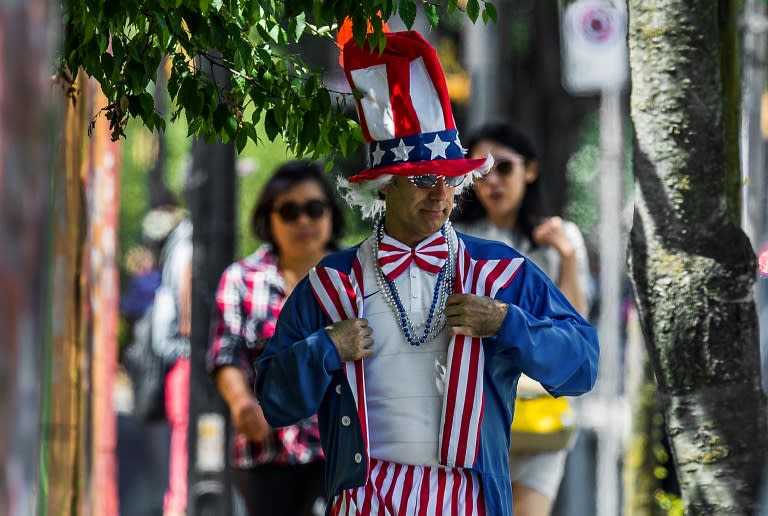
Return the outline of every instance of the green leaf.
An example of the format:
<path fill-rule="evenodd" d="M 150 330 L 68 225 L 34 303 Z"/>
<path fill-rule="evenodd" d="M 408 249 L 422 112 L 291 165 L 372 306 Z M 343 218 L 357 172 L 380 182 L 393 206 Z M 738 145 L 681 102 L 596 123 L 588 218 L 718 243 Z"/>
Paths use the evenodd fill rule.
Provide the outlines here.
<path fill-rule="evenodd" d="M 106 53 L 101 56 L 101 63 L 104 71 L 104 75 L 110 79 L 114 80 L 115 74 L 115 65 L 116 63 L 114 57 L 110 54 Z"/>
<path fill-rule="evenodd" d="M 187 136 L 191 136 L 194 134 L 198 134 L 203 122 L 201 118 L 195 117 L 188 123 L 188 127 Z"/>
<path fill-rule="evenodd" d="M 349 134 L 345 133 L 339 133 L 339 148 L 343 156 L 345 157 L 349 156 L 350 141 L 351 139 Z"/>
<path fill-rule="evenodd" d="M 159 30 L 158 41 L 162 50 L 168 47 L 170 39 L 170 32 L 166 23 L 163 17 L 158 13 L 154 13 L 154 20 Z"/>
<path fill-rule="evenodd" d="M 234 116 L 230 114 L 225 118 L 224 125 L 224 129 L 227 135 L 228 135 L 232 138 L 234 138 L 238 132 L 238 123 Z M 227 110 L 228 114 L 229 112 L 228 108 Z"/>
<path fill-rule="evenodd" d="M 413 26 L 415 19 L 417 10 L 415 2 L 412 0 L 401 0 L 398 9 L 401 18 L 406 27 L 410 30 Z"/>
<path fill-rule="evenodd" d="M 353 37 L 356 42 L 361 46 L 365 40 L 367 31 L 367 24 L 366 19 L 361 16 L 357 15 L 352 15 L 352 27 Z"/>
<path fill-rule="evenodd" d="M 331 108 L 331 99 L 330 94 L 326 88 L 322 88 L 318 90 L 316 100 L 316 105 L 320 113 L 327 113 Z"/>
<path fill-rule="evenodd" d="M 497 10 L 494 4 L 486 1 L 484 5 L 483 15 L 483 19 L 486 24 L 489 19 L 496 23 L 497 23 Z"/>
<path fill-rule="evenodd" d="M 258 136 L 256 128 L 254 124 L 248 123 L 247 122 L 243 124 L 244 129 L 249 139 L 253 141 L 254 143 L 258 143 Z"/>
<path fill-rule="evenodd" d="M 292 39 L 292 41 L 298 42 L 302 36 L 306 25 L 305 13 L 303 12 L 296 16 L 291 18 L 289 24 L 289 35 Z"/>
<path fill-rule="evenodd" d="M 153 125 L 157 128 L 162 132 L 164 132 L 166 128 L 166 123 L 164 119 L 157 113 L 153 113 Z"/>
<path fill-rule="evenodd" d="M 202 98 L 198 91 L 198 84 L 196 79 L 193 75 L 188 75 L 183 80 L 179 91 L 178 98 L 179 103 L 184 106 L 193 117 L 199 115 L 202 105 Z"/>
<path fill-rule="evenodd" d="M 230 116 L 229 110 L 226 105 L 222 104 L 218 104 L 215 109 L 213 115 L 213 126 L 216 131 L 221 131 L 225 129 L 228 124 L 227 120 Z"/>
<path fill-rule="evenodd" d="M 99 49 L 99 53 L 105 53 L 107 49 L 109 46 L 109 39 L 108 35 L 103 33 L 99 33 L 98 37 Z"/>
<path fill-rule="evenodd" d="M 255 108 L 252 114 L 251 120 L 254 125 L 258 124 L 261 118 L 262 110 L 261 106 L 260 104 L 255 107 Z"/>
<path fill-rule="evenodd" d="M 466 6 L 466 10 L 467 14 L 473 23 L 477 21 L 479 14 L 479 0 L 468 0 Z"/>
<path fill-rule="evenodd" d="M 265 70 L 263 73 L 261 78 L 264 84 L 264 88 L 268 88 L 272 85 L 273 81 L 273 76 L 271 72 L 269 70 Z"/>
<path fill-rule="evenodd" d="M 268 35 L 272 40 L 273 42 L 277 43 L 281 43 L 281 36 L 283 32 L 281 28 L 278 24 L 274 24 L 268 31 Z"/>
<path fill-rule="evenodd" d="M 146 92 L 142 92 L 138 97 L 139 102 L 141 109 L 143 113 L 142 118 L 145 116 L 150 117 L 154 111 L 154 101 L 153 96 Z"/>
<path fill-rule="evenodd" d="M 429 23 L 432 28 L 436 28 L 438 24 L 439 20 L 439 15 L 438 10 L 436 5 L 431 3 L 424 3 L 424 11 Z"/>
<path fill-rule="evenodd" d="M 266 112 L 266 116 L 264 118 L 264 129 L 268 139 L 273 142 L 280 130 L 279 126 L 275 118 L 275 114 L 273 109 L 271 109 Z"/>
<path fill-rule="evenodd" d="M 246 146 L 248 142 L 248 133 L 243 129 L 237 132 L 236 141 L 236 146 L 238 153 L 242 153 Z"/>
<path fill-rule="evenodd" d="M 383 34 L 385 33 L 381 33 L 377 35 L 378 39 L 378 51 L 380 55 L 383 54 L 384 50 L 386 46 L 386 36 Z"/>

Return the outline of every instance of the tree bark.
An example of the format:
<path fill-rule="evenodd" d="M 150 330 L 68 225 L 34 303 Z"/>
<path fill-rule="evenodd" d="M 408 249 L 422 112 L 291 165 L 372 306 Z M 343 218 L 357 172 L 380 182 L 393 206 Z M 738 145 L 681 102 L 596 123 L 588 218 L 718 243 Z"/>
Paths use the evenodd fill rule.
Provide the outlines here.
<path fill-rule="evenodd" d="M 761 389 L 756 311 L 752 294 L 755 275 L 755 260 L 749 240 L 728 215 L 727 176 L 737 173 L 738 155 L 732 144 L 739 136 L 729 110 L 739 109 L 733 98 L 733 73 L 722 67 L 723 57 L 732 51 L 735 34 L 731 4 L 699 0 L 629 0 L 629 39 L 632 84 L 631 111 L 634 128 L 635 212 L 630 238 L 629 264 L 644 333 L 666 421 L 686 512 L 690 514 L 751 514 L 755 507 L 767 445 L 765 395 Z"/>
<path fill-rule="evenodd" d="M 49 130 L 54 112 L 50 87 L 50 73 L 57 27 L 51 6 L 44 0 L 29 0 L 0 3 L 0 67 L 4 72 L 0 78 L 0 236 L 0 327 L 3 331 L 0 352 L 0 442 L 0 514 L 14 516 L 36 514 L 39 479 L 44 350 L 51 331 L 46 308 L 50 269 L 48 239 L 50 228 L 50 186 L 52 178 L 52 151 Z"/>
<path fill-rule="evenodd" d="M 87 156 L 87 149 L 83 142 L 91 117 L 87 110 L 87 77 L 80 72 L 68 93 L 69 83 L 60 80 L 57 88 L 64 90 L 56 99 L 65 110 L 61 128 L 58 163 L 53 172 L 52 190 L 53 230 L 51 305 L 52 330 L 44 385 L 45 405 L 43 424 L 46 434 L 43 439 L 43 456 L 41 460 L 47 489 L 41 489 L 39 504 L 51 514 L 58 512 L 76 513 L 80 480 L 78 471 L 80 443 L 83 433 L 79 415 L 86 404 L 81 400 L 83 377 L 81 362 L 83 356 L 82 325 L 82 296 L 81 281 L 84 243 L 86 231 L 85 193 L 81 175 Z"/>
<path fill-rule="evenodd" d="M 88 426 L 81 442 L 87 458 L 81 470 L 88 480 L 78 479 L 89 487 L 82 502 L 86 508 L 85 514 L 100 515 L 119 515 L 116 454 L 117 446 L 117 420 L 113 405 L 114 378 L 117 365 L 117 332 L 119 295 L 118 288 L 118 271 L 116 257 L 117 243 L 116 239 L 119 201 L 119 143 L 110 141 L 109 121 L 103 116 L 98 116 L 99 109 L 108 102 L 96 80 L 90 80 L 82 99 L 87 101 L 95 119 L 90 137 L 87 141 L 88 149 L 87 167 L 83 179 L 86 194 L 88 226 L 84 252 L 83 273 L 85 285 L 83 302 L 88 317 L 84 318 L 86 334 L 85 355 L 88 364 L 84 387 L 88 398 L 79 400 L 89 404 Z"/>

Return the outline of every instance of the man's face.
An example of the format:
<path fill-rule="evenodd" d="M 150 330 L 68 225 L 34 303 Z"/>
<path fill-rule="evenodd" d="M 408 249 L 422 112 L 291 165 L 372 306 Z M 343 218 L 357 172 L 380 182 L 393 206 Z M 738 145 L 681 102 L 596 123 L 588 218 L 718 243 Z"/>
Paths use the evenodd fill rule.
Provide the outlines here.
<path fill-rule="evenodd" d="M 413 185 L 407 177 L 395 176 L 392 182 L 384 186 L 381 190 L 385 197 L 386 206 L 385 229 L 390 236 L 412 247 L 440 229 L 451 213 L 454 203 L 454 188 L 447 186 L 441 177 L 432 188 L 420 189 Z"/>

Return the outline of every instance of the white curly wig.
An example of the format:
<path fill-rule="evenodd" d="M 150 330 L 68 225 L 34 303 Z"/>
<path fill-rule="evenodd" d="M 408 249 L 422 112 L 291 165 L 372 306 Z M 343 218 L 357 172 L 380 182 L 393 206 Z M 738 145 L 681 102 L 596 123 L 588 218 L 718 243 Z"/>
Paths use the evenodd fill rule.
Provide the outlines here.
<path fill-rule="evenodd" d="M 340 194 L 350 206 L 360 210 L 363 219 L 375 220 L 384 214 L 385 208 L 385 202 L 378 192 L 386 185 L 390 183 L 395 175 L 385 174 L 374 179 L 353 183 L 341 176 L 337 176 L 337 183 Z M 454 191 L 457 196 L 473 186 L 475 179 L 484 175 L 489 171 L 493 164 L 493 159 L 490 153 L 481 167 L 467 174 L 464 180 Z"/>

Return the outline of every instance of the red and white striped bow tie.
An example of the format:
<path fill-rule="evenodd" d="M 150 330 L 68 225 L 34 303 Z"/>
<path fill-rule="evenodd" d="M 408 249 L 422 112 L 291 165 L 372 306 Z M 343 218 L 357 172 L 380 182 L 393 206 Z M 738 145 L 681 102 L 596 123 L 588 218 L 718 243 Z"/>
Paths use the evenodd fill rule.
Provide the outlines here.
<path fill-rule="evenodd" d="M 379 244 L 378 257 L 379 264 L 387 279 L 394 281 L 415 260 L 416 265 L 422 269 L 432 274 L 438 274 L 448 257 L 448 246 L 444 235 L 439 231 L 420 243 L 415 248 L 411 248 L 389 236 L 385 234 Z"/>

